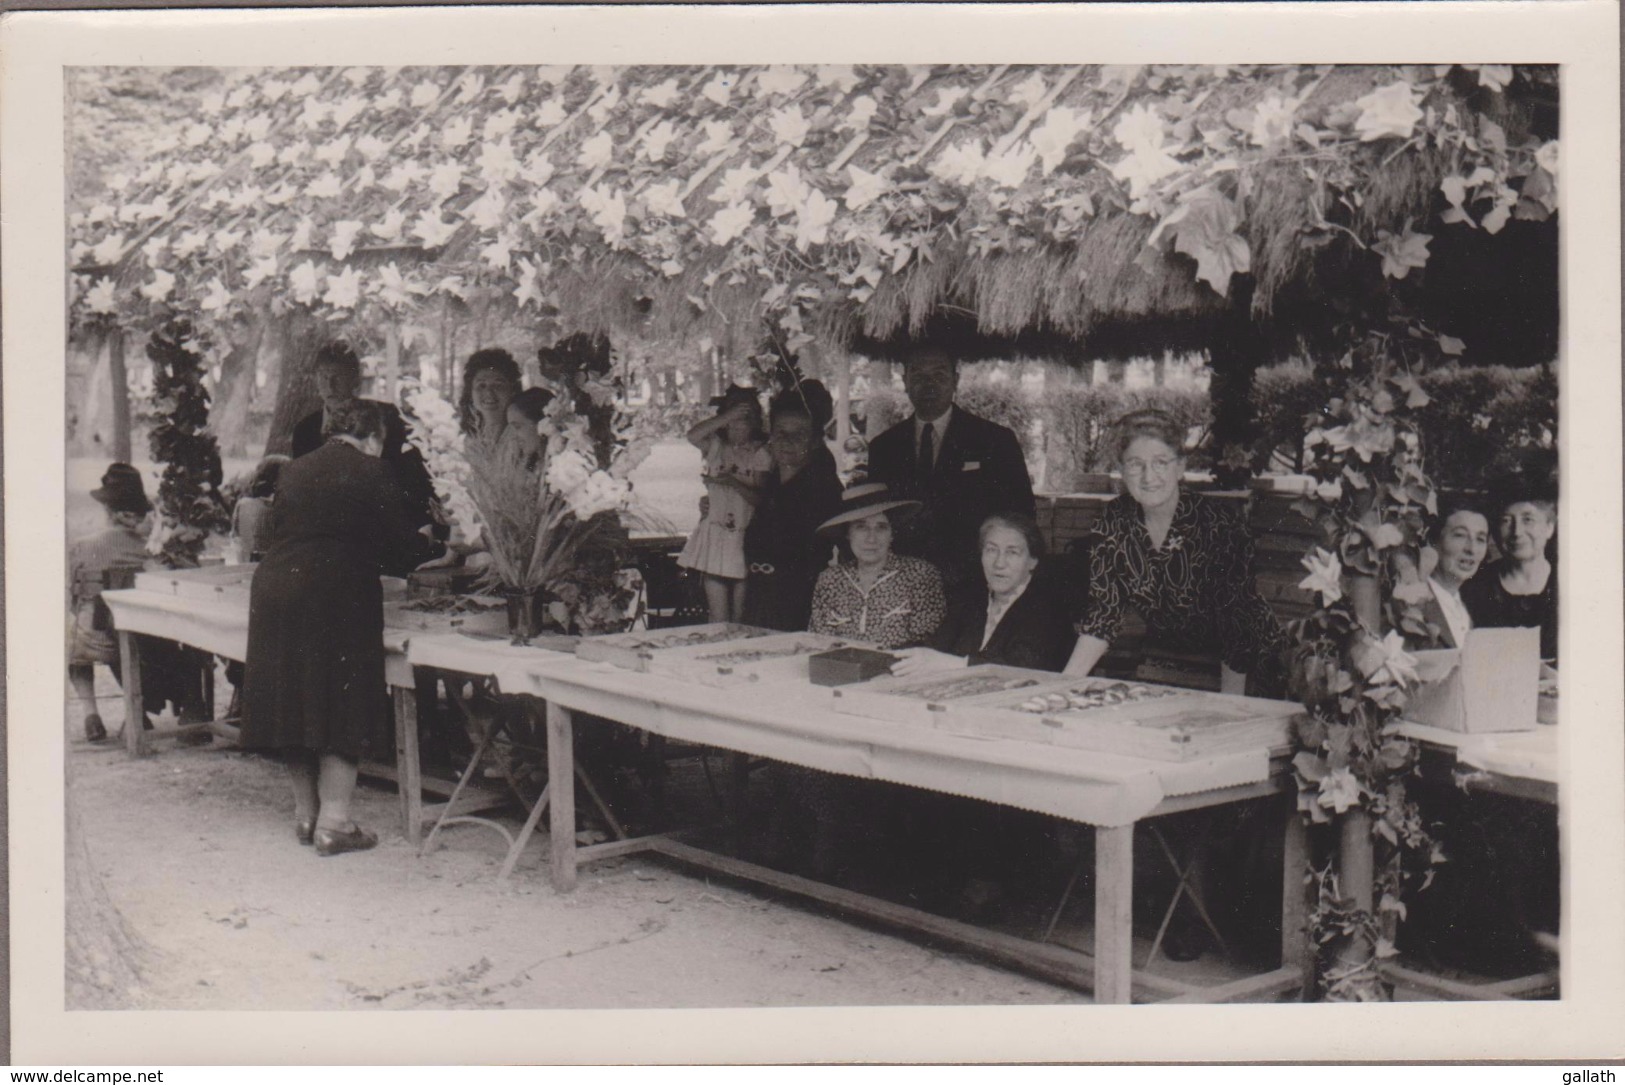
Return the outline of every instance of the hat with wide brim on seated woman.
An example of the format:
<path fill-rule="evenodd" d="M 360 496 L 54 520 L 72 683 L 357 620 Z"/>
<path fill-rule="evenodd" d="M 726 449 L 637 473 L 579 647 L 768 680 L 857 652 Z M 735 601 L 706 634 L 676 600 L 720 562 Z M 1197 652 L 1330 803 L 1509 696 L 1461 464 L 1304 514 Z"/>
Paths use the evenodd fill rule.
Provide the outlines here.
<path fill-rule="evenodd" d="M 108 467 L 101 480 L 101 487 L 90 492 L 90 496 L 112 512 L 128 512 L 142 514 L 150 512 L 152 507 L 145 493 L 141 475 L 137 469 L 127 463 L 115 462 Z"/>
<path fill-rule="evenodd" d="M 844 537 L 848 525 L 880 513 L 887 513 L 895 526 L 920 508 L 922 502 L 894 497 L 884 482 L 854 484 L 843 492 L 841 510 L 818 527 L 817 532 L 820 536 L 834 538 Z"/>

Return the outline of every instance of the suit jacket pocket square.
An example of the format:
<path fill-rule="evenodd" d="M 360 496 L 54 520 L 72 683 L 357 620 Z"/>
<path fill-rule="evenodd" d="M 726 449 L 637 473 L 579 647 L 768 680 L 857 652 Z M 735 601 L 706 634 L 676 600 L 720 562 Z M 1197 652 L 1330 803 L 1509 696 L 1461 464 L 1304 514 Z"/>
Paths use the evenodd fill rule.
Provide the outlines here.
<path fill-rule="evenodd" d="M 962 471 L 975 471 L 981 469 L 981 463 L 978 461 L 970 461 L 964 463 L 961 468 Z"/>

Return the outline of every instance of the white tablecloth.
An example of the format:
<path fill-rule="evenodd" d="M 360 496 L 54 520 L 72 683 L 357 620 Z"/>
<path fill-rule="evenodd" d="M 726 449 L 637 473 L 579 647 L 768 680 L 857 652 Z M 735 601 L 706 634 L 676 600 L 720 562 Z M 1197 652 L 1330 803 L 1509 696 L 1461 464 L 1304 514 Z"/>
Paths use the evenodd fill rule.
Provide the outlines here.
<path fill-rule="evenodd" d="M 414 664 L 496 677 L 503 693 L 535 696 L 671 737 L 849 776 L 886 780 L 1028 809 L 1100 826 L 1127 825 L 1149 814 L 1165 797 L 1196 794 L 1264 781 L 1270 772 L 1267 749 L 1182 763 L 1161 762 L 1002 739 L 954 735 L 926 727 L 868 719 L 836 712 L 829 689 L 795 681 L 724 690 L 581 660 L 558 653 L 454 635 L 416 638 L 408 651 Z"/>
<path fill-rule="evenodd" d="M 229 602 L 163 594 L 139 589 L 104 591 L 102 597 L 109 607 L 117 630 L 146 634 L 175 641 L 237 661 L 245 660 L 248 634 L 248 601 L 246 595 Z M 413 688 L 412 670 L 406 655 L 409 634 L 405 631 L 386 628 L 384 634 L 386 683 L 394 687 Z"/>
<path fill-rule="evenodd" d="M 1507 776 L 1553 784 L 1559 781 L 1558 727 L 1543 725 L 1531 731 L 1476 734 L 1463 733 L 1404 721 L 1399 727 L 1399 733 L 1416 740 L 1455 749 L 1458 763 Z"/>

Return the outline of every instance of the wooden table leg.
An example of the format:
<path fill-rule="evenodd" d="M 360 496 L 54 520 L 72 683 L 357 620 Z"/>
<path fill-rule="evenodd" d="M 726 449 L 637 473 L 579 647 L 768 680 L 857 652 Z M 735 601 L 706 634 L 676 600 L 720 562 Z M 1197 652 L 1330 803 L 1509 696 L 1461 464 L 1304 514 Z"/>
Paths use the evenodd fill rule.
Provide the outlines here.
<path fill-rule="evenodd" d="M 420 845 L 422 829 L 422 779 L 418 722 L 418 707 L 415 689 L 392 688 L 394 702 L 397 781 L 402 808 L 403 828 L 407 842 L 415 848 Z"/>
<path fill-rule="evenodd" d="M 1295 795 L 1289 794 L 1281 805 L 1284 812 L 1281 953 L 1281 968 L 1296 970 L 1302 977 L 1301 998 L 1307 999 L 1312 989 L 1313 956 L 1311 952 L 1308 927 L 1309 905 L 1306 877 L 1309 862 L 1308 855 L 1307 828 L 1297 810 Z"/>
<path fill-rule="evenodd" d="M 142 684 L 141 657 L 138 634 L 120 630 L 118 634 L 120 657 L 120 666 L 125 705 L 124 735 L 127 754 L 132 757 L 138 757 L 150 752 L 144 741 L 144 729 L 145 717 Z"/>
<path fill-rule="evenodd" d="M 551 878 L 557 892 L 571 892 L 576 886 L 574 770 L 572 716 L 569 710 L 550 700 L 546 706 L 547 751 L 549 776 L 549 803 L 551 850 Z"/>
<path fill-rule="evenodd" d="M 1096 864 L 1095 909 L 1095 1002 L 1102 1004 L 1129 1004 L 1132 999 L 1132 916 L 1133 824 L 1115 827 L 1095 827 Z"/>

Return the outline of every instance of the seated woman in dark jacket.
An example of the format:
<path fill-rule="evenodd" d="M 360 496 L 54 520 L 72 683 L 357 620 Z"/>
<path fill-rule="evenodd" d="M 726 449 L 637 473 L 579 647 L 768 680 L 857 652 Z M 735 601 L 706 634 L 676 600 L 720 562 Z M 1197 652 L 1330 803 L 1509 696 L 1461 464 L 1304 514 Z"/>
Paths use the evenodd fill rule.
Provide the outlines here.
<path fill-rule="evenodd" d="M 1044 540 L 1034 520 L 1018 514 L 996 513 L 982 523 L 979 533 L 983 579 L 961 589 L 949 603 L 948 614 L 927 647 L 902 650 L 892 672 L 903 676 L 984 663 L 990 663 L 1060 672 L 1070 656 L 1077 637 L 1059 592 L 1049 589 L 1043 566 Z"/>
<path fill-rule="evenodd" d="M 1461 588 L 1461 596 L 1470 613 L 1474 627 L 1535 627 L 1540 629 L 1540 652 L 1543 660 L 1555 667 L 1558 650 L 1557 625 L 1558 620 L 1557 575 L 1549 547 L 1557 526 L 1556 495 L 1550 488 L 1523 483 L 1500 494 L 1494 535 L 1503 557 Z"/>

